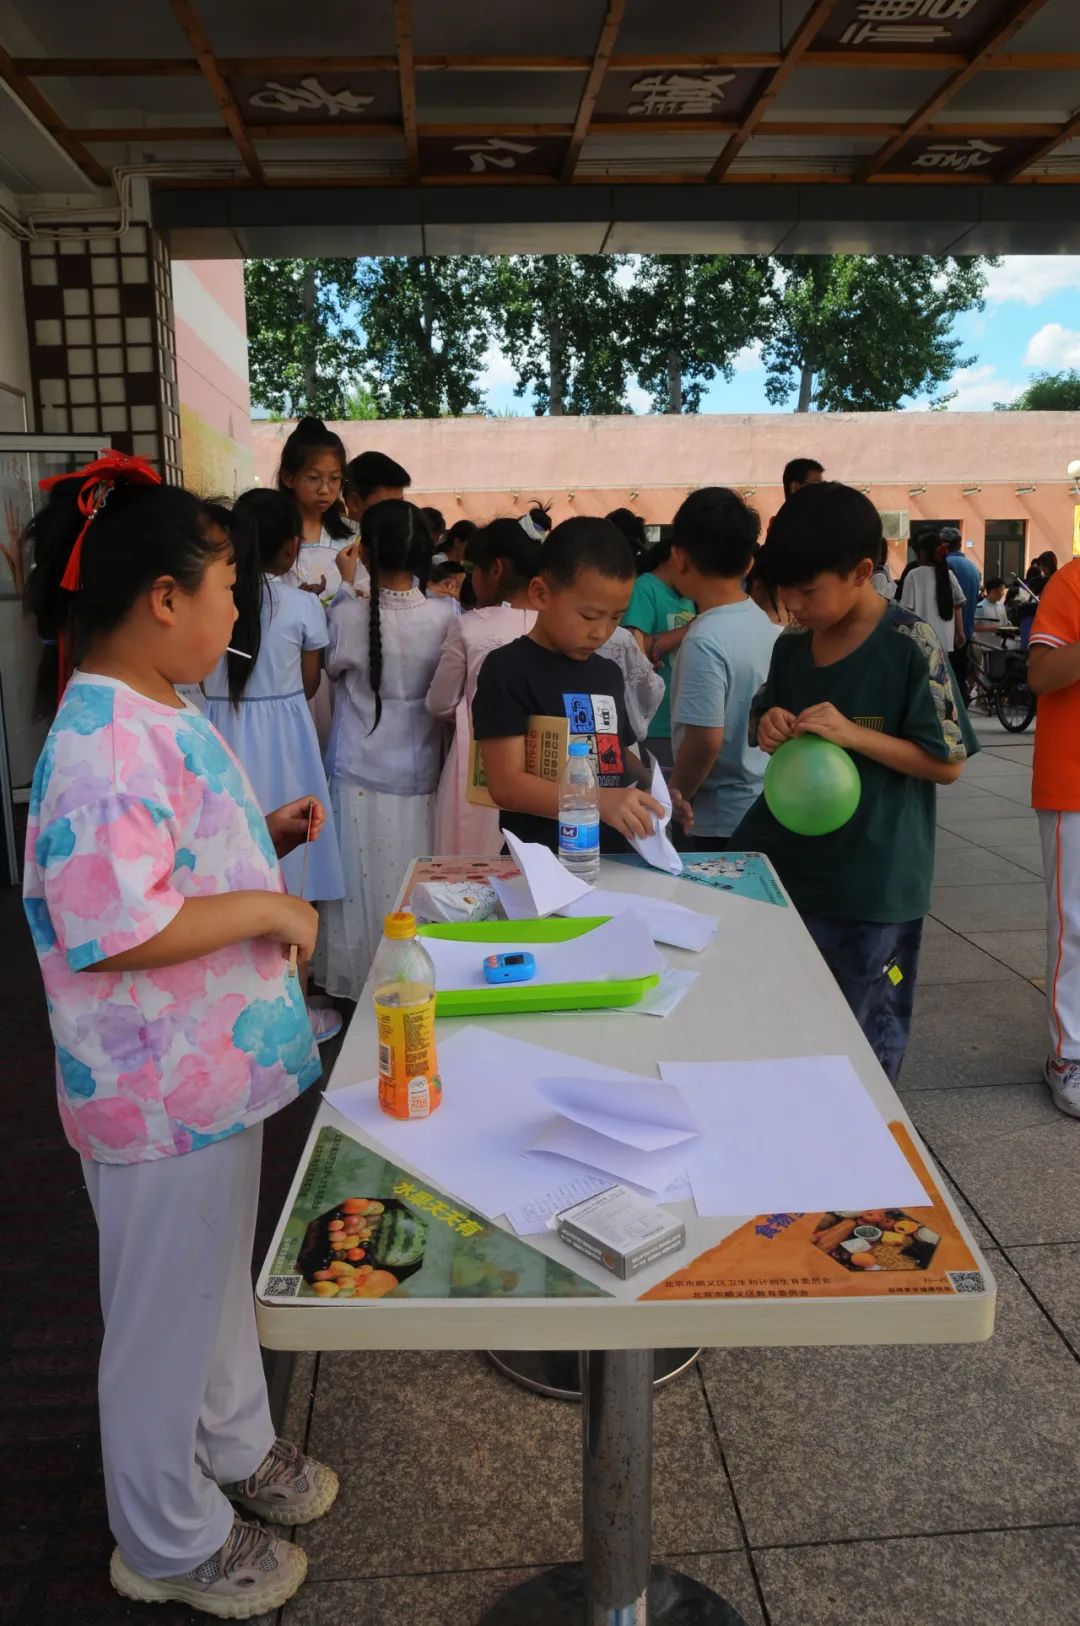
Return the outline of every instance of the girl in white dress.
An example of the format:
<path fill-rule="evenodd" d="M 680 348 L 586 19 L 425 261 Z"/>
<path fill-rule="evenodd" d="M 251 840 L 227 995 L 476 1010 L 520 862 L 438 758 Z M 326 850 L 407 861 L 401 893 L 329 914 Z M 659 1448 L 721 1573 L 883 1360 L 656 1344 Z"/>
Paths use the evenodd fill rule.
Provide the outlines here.
<path fill-rule="evenodd" d="M 322 931 L 312 970 L 330 994 L 358 999 L 383 931 L 383 917 L 392 907 L 411 861 L 432 851 L 435 794 L 441 765 L 442 729 L 424 705 L 453 616 L 452 600 L 426 598 L 412 583 L 427 557 L 428 535 L 417 508 L 401 500 L 387 500 L 364 511 L 359 544 L 348 545 L 337 557 L 344 584 L 328 611 L 329 637 L 324 666 L 334 685 L 334 715 L 327 761 L 330 778 L 330 802 L 340 841 L 346 888 L 343 900 L 321 905 Z M 359 558 L 369 574 L 368 597 L 359 597 L 350 589 Z"/>
<path fill-rule="evenodd" d="M 307 793 L 328 805 L 328 789 L 314 724 L 307 703 L 320 681 L 322 652 L 328 641 L 326 614 L 317 597 L 299 590 L 290 580 L 297 553 L 300 517 L 296 502 L 289 494 L 256 488 L 240 496 L 232 510 L 230 530 L 237 566 L 235 596 L 239 613 L 232 644 L 254 658 L 227 653 L 205 680 L 203 709 L 245 768 L 261 807 L 267 811 Z M 310 847 L 304 890 L 309 902 L 342 897 L 345 888 L 333 821 L 329 816 L 321 838 Z M 304 848 L 295 849 L 281 863 L 288 890 L 299 894 L 304 860 Z"/>

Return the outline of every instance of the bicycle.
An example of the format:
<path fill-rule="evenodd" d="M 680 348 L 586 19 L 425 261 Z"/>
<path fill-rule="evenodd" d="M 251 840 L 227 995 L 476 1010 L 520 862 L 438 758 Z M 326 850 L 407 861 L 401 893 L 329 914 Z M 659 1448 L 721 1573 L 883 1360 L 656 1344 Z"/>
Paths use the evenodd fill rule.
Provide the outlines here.
<path fill-rule="evenodd" d="M 1021 732 L 1028 728 L 1035 714 L 1037 699 L 1027 684 L 1028 652 L 1017 649 L 998 648 L 977 638 L 972 641 L 970 667 L 973 683 L 968 703 L 970 708 L 978 702 L 989 716 L 994 714 L 1008 732 Z M 1015 628 L 1001 628 L 1000 636 L 1015 636 Z"/>

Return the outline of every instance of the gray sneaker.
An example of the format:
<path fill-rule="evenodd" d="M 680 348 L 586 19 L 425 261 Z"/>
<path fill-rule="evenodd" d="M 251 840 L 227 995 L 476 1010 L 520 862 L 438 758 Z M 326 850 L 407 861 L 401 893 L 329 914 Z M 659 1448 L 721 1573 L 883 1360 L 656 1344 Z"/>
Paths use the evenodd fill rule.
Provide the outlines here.
<path fill-rule="evenodd" d="M 1080 1119 L 1080 1060 L 1049 1056 L 1045 1066 L 1045 1078 L 1055 1105 L 1064 1113 Z"/>
<path fill-rule="evenodd" d="M 330 1468 L 304 1455 L 298 1446 L 277 1438 L 262 1463 L 246 1481 L 222 1485 L 223 1492 L 247 1512 L 272 1523 L 293 1526 L 312 1522 L 325 1514 L 336 1499 L 339 1488 L 339 1478 Z"/>
<path fill-rule="evenodd" d="M 276 1610 L 292 1597 L 306 1578 L 307 1556 L 303 1549 L 237 1517 L 224 1547 L 190 1572 L 165 1578 L 149 1578 L 134 1571 L 116 1548 L 110 1562 L 110 1579 L 114 1588 L 127 1599 L 150 1602 L 179 1601 L 194 1609 L 222 1619 L 239 1620 Z"/>

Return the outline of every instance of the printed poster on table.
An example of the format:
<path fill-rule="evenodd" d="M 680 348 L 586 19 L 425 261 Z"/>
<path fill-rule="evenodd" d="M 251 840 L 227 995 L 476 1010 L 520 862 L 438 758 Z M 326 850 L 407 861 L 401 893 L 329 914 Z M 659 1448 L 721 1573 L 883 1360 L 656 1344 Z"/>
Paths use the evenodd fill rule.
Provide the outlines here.
<path fill-rule="evenodd" d="M 853 1212 L 782 1213 L 757 1216 L 642 1295 L 646 1301 L 700 1299 L 779 1299 L 911 1295 L 947 1295 L 985 1291 L 988 1285 L 903 1125 L 894 1121 L 889 1127 L 933 1204 L 902 1210 L 885 1208 Z"/>
<path fill-rule="evenodd" d="M 607 1298 L 608 1293 L 451 1198 L 328 1125 L 317 1136 L 275 1256 L 257 1291 L 264 1302 L 359 1304 L 379 1299 L 439 1298 Z"/>

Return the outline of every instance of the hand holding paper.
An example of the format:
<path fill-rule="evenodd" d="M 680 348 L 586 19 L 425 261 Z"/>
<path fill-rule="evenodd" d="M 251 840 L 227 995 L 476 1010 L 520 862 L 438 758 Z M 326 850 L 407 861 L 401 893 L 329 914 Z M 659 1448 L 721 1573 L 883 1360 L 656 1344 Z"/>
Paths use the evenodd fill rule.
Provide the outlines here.
<path fill-rule="evenodd" d="M 652 778 L 650 793 L 666 810 L 662 819 L 656 821 L 654 831 L 648 837 L 631 837 L 634 848 L 650 865 L 673 875 L 681 875 L 683 867 L 682 859 L 675 849 L 667 833 L 672 814 L 671 798 L 659 763 L 653 757 Z"/>

